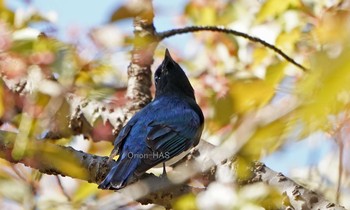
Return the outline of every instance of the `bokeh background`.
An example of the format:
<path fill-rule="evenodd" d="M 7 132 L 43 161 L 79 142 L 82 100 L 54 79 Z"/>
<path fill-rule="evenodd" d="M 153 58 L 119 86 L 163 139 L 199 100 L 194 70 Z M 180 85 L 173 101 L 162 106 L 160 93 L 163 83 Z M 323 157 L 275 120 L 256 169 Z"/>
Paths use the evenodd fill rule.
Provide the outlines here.
<path fill-rule="evenodd" d="M 197 98 L 205 113 L 207 121 L 203 139 L 217 145 L 227 140 L 244 115 L 271 103 L 278 103 L 284 98 L 292 95 L 299 97 L 303 108 L 295 112 L 293 117 L 279 121 L 254 137 L 256 141 L 267 141 L 261 144 L 251 141 L 248 152 L 241 154 L 260 160 L 274 170 L 282 173 L 314 190 L 322 192 L 330 200 L 336 200 L 337 191 L 341 192 L 339 202 L 350 208 L 348 185 L 349 181 L 349 148 L 347 127 L 348 87 L 346 81 L 338 81 L 337 78 L 348 78 L 345 70 L 348 64 L 345 58 L 348 53 L 349 17 L 349 1 L 290 0 L 281 2 L 272 0 L 262 1 L 255 0 L 243 1 L 178 0 L 172 1 L 154 0 L 155 19 L 154 24 L 158 32 L 190 25 L 222 25 L 260 38 L 278 47 L 298 62 L 310 68 L 313 76 L 309 76 L 262 45 L 229 35 L 206 32 L 175 36 L 162 42 L 156 51 L 153 71 L 161 61 L 167 47 L 190 77 L 196 90 Z M 30 66 L 37 65 L 48 74 L 53 73 L 61 84 L 71 89 L 80 96 L 121 107 L 126 103 L 122 97 L 125 92 L 127 78 L 126 72 L 130 59 L 132 29 L 132 19 L 127 17 L 128 13 L 119 9 L 133 2 L 107 0 L 96 2 L 80 0 L 71 1 L 53 0 L 0 0 L 2 15 L 0 19 L 0 46 L 2 62 L 13 59 L 19 59 L 15 67 L 3 67 L 2 73 L 16 79 L 26 75 Z M 1 159 L 1 170 L 5 175 L 0 184 L 0 207 L 4 209 L 49 208 L 63 209 L 86 208 L 112 193 L 96 189 L 97 185 L 65 177 L 47 176 L 19 164 L 14 166 Z M 65 139 L 63 144 L 68 144 L 78 149 L 100 155 L 107 155 L 111 149 L 110 136 L 111 129 L 95 122 L 96 130 L 91 140 L 84 140 L 81 135 Z M 18 101 L 10 102 L 2 100 L 2 129 L 12 129 L 17 130 L 21 113 L 5 112 L 18 105 Z M 31 46 L 17 44 L 17 40 L 33 40 L 41 32 L 55 40 L 55 44 L 42 46 L 34 41 Z M 58 56 L 63 46 L 72 46 L 72 56 L 79 58 L 65 60 Z M 74 75 L 67 76 L 66 72 L 55 64 L 62 62 L 73 62 Z M 197 198 L 185 198 L 178 203 L 201 203 L 208 198 L 203 194 Z M 34 103 L 46 107 L 44 96 L 39 96 Z M 42 127 L 34 134 L 38 135 L 46 131 Z M 344 176 L 339 180 L 340 171 Z M 118 13 L 121 17 L 115 18 Z M 343 150 L 342 156 L 338 155 Z"/>

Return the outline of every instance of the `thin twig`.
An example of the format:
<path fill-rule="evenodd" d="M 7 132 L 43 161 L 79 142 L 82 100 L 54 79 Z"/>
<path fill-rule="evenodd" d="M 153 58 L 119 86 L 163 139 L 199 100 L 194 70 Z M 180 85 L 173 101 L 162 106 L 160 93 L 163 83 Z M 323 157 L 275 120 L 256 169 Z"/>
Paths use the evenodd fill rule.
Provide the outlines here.
<path fill-rule="evenodd" d="M 335 199 L 338 204 L 339 202 L 339 201 L 341 193 L 341 187 L 343 168 L 343 151 L 344 147 L 342 135 L 343 129 L 346 126 L 347 120 L 343 121 L 341 121 L 339 125 L 336 129 L 334 133 L 335 135 L 335 137 L 334 137 L 339 149 L 338 157 L 339 159 L 338 171 L 337 184 Z"/>
<path fill-rule="evenodd" d="M 162 32 L 157 34 L 160 41 L 161 40 L 171 37 L 171 36 L 178 35 L 186 33 L 198 32 L 202 31 L 206 31 L 221 32 L 229 34 L 233 34 L 233 35 L 242 37 L 251 41 L 259 43 L 271 49 L 284 58 L 284 59 L 293 64 L 304 71 L 308 71 L 308 68 L 307 68 L 302 65 L 298 63 L 293 59 L 287 55 L 280 49 L 273 45 L 268 43 L 265 41 L 257 37 L 251 36 L 245 33 L 241 32 L 231 29 L 225 28 L 221 26 L 190 26 L 184 28 L 174 29 Z"/>
<path fill-rule="evenodd" d="M 339 203 L 341 191 L 342 174 L 343 172 L 343 146 L 342 139 L 339 139 L 339 157 L 338 174 L 337 186 L 336 195 L 336 202 Z"/>
<path fill-rule="evenodd" d="M 58 185 L 61 191 L 67 199 L 69 201 L 71 201 L 71 197 L 70 196 L 66 191 L 64 188 L 59 176 L 56 175 L 56 179 L 58 183 Z"/>
<path fill-rule="evenodd" d="M 10 166 L 17 176 L 23 181 L 28 182 L 28 180 L 22 173 L 15 165 L 12 165 Z"/>

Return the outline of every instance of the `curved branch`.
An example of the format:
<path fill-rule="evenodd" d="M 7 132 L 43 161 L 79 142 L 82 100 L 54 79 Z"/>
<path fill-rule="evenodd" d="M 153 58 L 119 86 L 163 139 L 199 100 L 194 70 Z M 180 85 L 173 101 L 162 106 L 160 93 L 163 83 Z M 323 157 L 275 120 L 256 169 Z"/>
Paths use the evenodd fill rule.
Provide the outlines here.
<path fill-rule="evenodd" d="M 273 45 L 268 43 L 265 41 L 257 37 L 251 36 L 245 33 L 230 29 L 218 26 L 191 26 L 189 27 L 174 29 L 158 33 L 158 36 L 160 40 L 171 37 L 171 36 L 178 35 L 186 33 L 190 33 L 197 32 L 205 31 L 220 32 L 230 34 L 237 36 L 242 37 L 251 41 L 259 43 L 269 48 L 284 58 L 284 59 L 293 64 L 299 68 L 304 71 L 308 71 L 308 69 L 302 65 L 298 63 L 293 59 L 286 54 L 280 49 Z"/>

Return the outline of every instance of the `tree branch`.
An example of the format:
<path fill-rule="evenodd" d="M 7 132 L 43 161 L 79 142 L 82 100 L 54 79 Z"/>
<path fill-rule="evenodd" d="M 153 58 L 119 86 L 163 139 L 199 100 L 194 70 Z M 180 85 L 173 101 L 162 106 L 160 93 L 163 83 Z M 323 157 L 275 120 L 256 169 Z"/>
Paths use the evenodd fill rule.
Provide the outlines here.
<path fill-rule="evenodd" d="M 304 71 L 308 71 L 308 69 L 302 65 L 298 63 L 293 59 L 286 54 L 280 49 L 273 45 L 268 43 L 265 41 L 257 37 L 251 36 L 245 33 L 230 29 L 218 26 L 190 26 L 184 28 L 174 29 L 167 31 L 158 33 L 158 36 L 160 40 L 171 37 L 171 36 L 178 35 L 186 33 L 190 33 L 197 32 L 205 31 L 220 32 L 230 34 L 237 36 L 242 37 L 251 41 L 259 43 L 268 48 L 269 48 L 284 58 L 284 59 L 293 64 L 299 68 Z"/>
<path fill-rule="evenodd" d="M 254 167 L 254 177 L 251 181 L 261 181 L 268 184 L 268 185 L 276 188 L 285 198 L 286 204 L 289 203 L 291 208 L 296 209 L 338 209 L 336 210 L 345 209 L 345 208 L 337 204 L 328 201 L 322 196 L 313 191 L 306 188 L 298 184 L 291 179 L 285 176 L 281 173 L 276 172 L 261 163 L 256 163 Z"/>
<path fill-rule="evenodd" d="M 42 141 L 30 141 L 25 153 L 21 159 L 15 160 L 11 155 L 16 136 L 16 134 L 7 132 L 0 131 L 0 157 L 12 163 L 22 163 L 27 166 L 38 170 L 43 173 L 47 174 L 67 176 L 84 180 L 93 183 L 100 183 L 113 165 L 113 161 L 108 162 L 108 157 L 102 157 L 75 150 L 71 147 L 66 147 L 53 144 Z M 164 179 L 151 174 L 145 174 L 140 181 L 119 191 L 132 199 L 137 200 L 143 204 L 147 204 L 152 203 L 162 205 L 166 207 L 171 207 L 172 201 L 182 195 L 203 190 L 193 187 L 187 186 L 186 179 L 180 182 L 173 182 L 172 179 Z M 256 163 L 252 169 L 254 174 L 252 182 L 266 182 L 271 186 L 275 187 L 284 195 L 288 197 L 290 205 L 297 209 L 304 207 L 326 209 L 344 209 L 344 208 L 326 200 L 321 196 L 297 184 L 290 179 L 270 169 L 261 163 Z M 184 159 L 187 165 L 194 161 L 199 160 L 208 154 L 207 150 L 214 147 L 204 143 Z M 217 169 L 213 169 L 195 173 L 201 180 L 213 180 Z M 111 197 L 101 207 L 106 207 L 106 205 L 121 206 L 128 203 L 120 203 L 116 204 L 114 196 L 119 196 L 116 194 Z M 174 171 L 169 173 L 170 178 L 176 176 L 177 166 Z"/>
<path fill-rule="evenodd" d="M 58 175 L 67 176 L 84 180 L 95 183 L 100 183 L 111 168 L 113 162 L 107 163 L 108 157 L 102 157 L 75 150 L 71 147 L 66 147 L 43 141 L 33 140 L 29 140 L 25 152 L 20 159 L 14 159 L 12 152 L 17 135 L 15 133 L 0 131 L 0 157 L 12 163 L 22 163 L 27 166 L 38 170 L 43 173 L 51 175 Z"/>
<path fill-rule="evenodd" d="M 134 19 L 134 39 L 133 48 L 131 56 L 131 62 L 128 68 L 128 79 L 127 92 L 126 96 L 129 101 L 127 108 L 127 112 L 128 116 L 126 118 L 128 119 L 137 111 L 143 107 L 150 102 L 152 98 L 150 90 L 152 83 L 151 77 L 152 73 L 151 70 L 151 66 L 153 63 L 153 58 L 155 49 L 158 44 L 158 41 L 156 35 L 155 28 L 153 24 L 153 20 L 154 14 L 153 9 L 153 5 L 151 0 L 140 0 L 132 3 L 142 5 L 143 8 L 141 13 L 137 15 Z"/>

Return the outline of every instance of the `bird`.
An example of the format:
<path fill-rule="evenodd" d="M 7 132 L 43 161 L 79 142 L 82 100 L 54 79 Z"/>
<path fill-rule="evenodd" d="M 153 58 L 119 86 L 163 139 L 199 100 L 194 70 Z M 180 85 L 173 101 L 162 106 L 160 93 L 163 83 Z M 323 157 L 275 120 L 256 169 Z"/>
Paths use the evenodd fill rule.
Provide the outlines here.
<path fill-rule="evenodd" d="M 165 162 L 197 145 L 201 137 L 204 125 L 204 117 L 201 109 L 196 101 L 194 90 L 188 78 L 180 65 L 173 60 L 168 49 L 166 49 L 164 60 L 157 69 L 154 74 L 155 92 L 155 97 L 151 102 L 133 116 L 120 131 L 115 140 L 114 144 L 114 148 L 111 153 L 111 158 L 119 154 L 119 156 L 105 178 L 98 186 L 101 189 L 109 189 L 118 190 L 123 188 L 129 184 L 134 182 L 149 169 L 159 164 L 163 164 L 163 168 L 165 173 Z"/>

